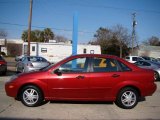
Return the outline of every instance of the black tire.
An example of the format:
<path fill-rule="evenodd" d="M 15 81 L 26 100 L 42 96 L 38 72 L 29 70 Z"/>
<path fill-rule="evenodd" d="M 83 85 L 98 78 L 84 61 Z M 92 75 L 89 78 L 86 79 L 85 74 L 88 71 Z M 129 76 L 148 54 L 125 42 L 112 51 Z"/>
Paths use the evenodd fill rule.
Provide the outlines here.
<path fill-rule="evenodd" d="M 7 71 L 8 70 L 6 70 L 2 72 L 2 75 L 6 75 Z"/>
<path fill-rule="evenodd" d="M 43 99 L 43 96 L 41 91 L 38 87 L 31 85 L 27 85 L 29 86 L 24 86 L 26 87 L 22 88 L 20 95 L 20 99 L 22 103 L 26 106 L 30 107 L 34 107 L 38 106 L 42 103 Z"/>
<path fill-rule="evenodd" d="M 159 74 L 157 74 L 159 73 L 155 71 L 154 73 L 154 77 L 155 81 L 158 81 L 160 78 Z"/>
<path fill-rule="evenodd" d="M 18 71 L 18 67 L 16 65 L 16 73 L 21 73 Z"/>
<path fill-rule="evenodd" d="M 135 107 L 138 103 L 139 97 L 137 90 L 134 89 L 130 87 L 125 87 L 127 88 L 124 88 L 119 92 L 115 102 L 115 104 L 121 108 L 126 109 L 131 109 Z"/>

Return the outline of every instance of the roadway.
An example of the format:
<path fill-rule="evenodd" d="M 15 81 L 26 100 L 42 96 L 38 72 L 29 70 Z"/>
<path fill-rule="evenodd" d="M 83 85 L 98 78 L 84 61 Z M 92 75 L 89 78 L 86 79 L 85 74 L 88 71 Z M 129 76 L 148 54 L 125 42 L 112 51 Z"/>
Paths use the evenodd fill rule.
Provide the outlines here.
<path fill-rule="evenodd" d="M 4 88 L 5 81 L 9 79 L 11 75 L 16 74 L 13 67 L 10 67 L 8 71 L 6 76 L 0 76 L 0 120 L 2 119 L 7 120 L 55 120 L 67 120 L 65 119 L 73 120 L 77 119 L 78 120 L 98 120 L 111 119 L 115 119 L 124 120 L 124 119 L 128 120 L 135 119 L 133 120 L 144 119 L 142 120 L 151 119 L 160 119 L 160 82 L 156 82 L 157 86 L 157 89 L 153 96 L 146 97 L 146 101 L 140 102 L 139 103 L 134 109 L 128 110 L 122 109 L 116 106 L 114 103 L 106 102 L 100 103 L 102 102 L 61 102 L 55 101 L 47 102 L 42 105 L 38 107 L 28 107 L 24 106 L 21 102 L 14 99 L 10 97 L 6 96 Z"/>

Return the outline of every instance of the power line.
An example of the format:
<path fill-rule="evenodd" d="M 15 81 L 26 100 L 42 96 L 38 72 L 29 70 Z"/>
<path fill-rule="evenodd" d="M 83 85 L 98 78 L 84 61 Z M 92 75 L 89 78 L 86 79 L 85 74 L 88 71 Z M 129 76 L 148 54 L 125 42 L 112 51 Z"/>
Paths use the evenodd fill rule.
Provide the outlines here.
<path fill-rule="evenodd" d="M 160 14 L 160 11 L 150 10 L 140 9 L 126 8 L 119 7 L 107 6 L 98 5 L 94 5 L 90 6 L 92 5 L 82 4 L 77 4 L 77 6 L 89 7 L 98 8 L 112 9 L 123 10 L 131 11 L 142 12 L 148 12 L 153 13 Z M 74 4 L 69 4 L 72 5 L 76 5 Z"/>
<path fill-rule="evenodd" d="M 11 25 L 22 27 L 26 27 L 29 25 L 26 25 L 14 23 L 2 22 L 0 20 L 0 24 Z M 72 32 L 72 29 L 63 29 L 51 27 L 48 28 L 55 30 L 62 31 Z M 44 29 L 49 27 L 40 26 L 36 26 L 32 25 L 33 28 L 37 28 Z M 80 30 L 79 32 L 84 33 L 90 33 L 91 34 L 96 32 L 88 31 L 84 31 Z"/>
<path fill-rule="evenodd" d="M 151 13 L 160 14 L 160 11 L 150 10 L 144 9 L 140 9 L 128 8 L 118 7 L 110 6 L 98 5 L 94 5 L 82 3 L 69 3 L 67 2 L 67 4 L 65 5 L 63 6 L 67 6 L 67 5 L 68 4 L 68 5 L 69 6 L 73 6 L 73 5 L 85 7 L 99 8 L 110 9 L 120 10 L 127 11 L 125 10 L 129 11 L 142 12 Z M 0 4 L 17 3 L 15 4 L 20 3 L 24 3 L 24 1 L 15 1 L 17 2 L 13 1 L 8 2 L 4 1 L 5 2 L 0 2 Z M 37 1 L 40 3 L 41 3 L 41 1 Z M 48 3 L 50 4 L 50 2 L 46 2 Z M 26 0 L 25 2 L 27 2 Z M 47 1 L 43 1 L 45 2 Z"/>

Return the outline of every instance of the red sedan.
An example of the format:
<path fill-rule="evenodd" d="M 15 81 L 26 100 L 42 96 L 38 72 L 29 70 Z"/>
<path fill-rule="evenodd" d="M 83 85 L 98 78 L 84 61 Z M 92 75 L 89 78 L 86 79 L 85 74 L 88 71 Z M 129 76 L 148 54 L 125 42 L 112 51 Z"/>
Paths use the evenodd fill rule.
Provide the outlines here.
<path fill-rule="evenodd" d="M 54 65 L 49 66 L 45 68 L 40 71 L 23 74 L 19 74 L 12 77 L 5 85 L 6 94 L 9 96 L 20 99 L 24 105 L 31 107 L 40 105 L 44 100 L 58 100 L 91 101 L 112 101 L 116 103 L 120 107 L 125 109 L 129 109 L 134 108 L 137 104 L 140 97 L 151 96 L 155 92 L 156 88 L 154 77 L 154 71 L 150 70 L 143 69 L 136 66 L 135 65 L 115 56 L 102 55 L 90 54 L 85 54 L 83 55 L 78 55 L 69 57 L 65 59 Z"/>

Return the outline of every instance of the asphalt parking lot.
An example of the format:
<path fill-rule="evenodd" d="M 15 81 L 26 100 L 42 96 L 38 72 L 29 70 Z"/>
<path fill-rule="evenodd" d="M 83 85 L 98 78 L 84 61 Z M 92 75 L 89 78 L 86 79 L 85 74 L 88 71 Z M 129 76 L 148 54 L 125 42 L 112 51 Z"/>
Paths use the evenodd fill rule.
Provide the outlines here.
<path fill-rule="evenodd" d="M 63 102 L 53 101 L 45 103 L 41 106 L 37 107 L 32 107 L 32 108 L 24 106 L 20 101 L 17 101 L 10 97 L 6 96 L 4 88 L 5 81 L 9 79 L 11 75 L 16 74 L 13 67 L 10 67 L 8 72 L 6 76 L 0 76 L 0 119 L 9 120 L 25 120 L 23 119 L 30 120 L 52 120 L 50 119 L 59 120 L 67 120 L 65 119 L 74 120 L 76 119 L 81 120 L 90 120 L 117 119 L 121 120 L 124 119 L 128 120 L 133 119 L 145 119 L 143 120 L 150 119 L 160 119 L 160 82 L 156 82 L 158 88 L 155 94 L 146 98 L 146 101 L 140 102 L 139 103 L 134 109 L 129 110 L 125 110 L 117 107 L 114 103 L 104 102 L 103 103 L 99 102 Z"/>

